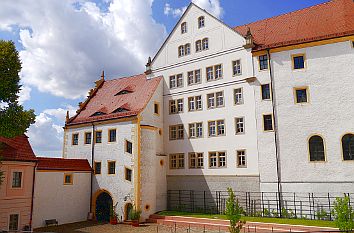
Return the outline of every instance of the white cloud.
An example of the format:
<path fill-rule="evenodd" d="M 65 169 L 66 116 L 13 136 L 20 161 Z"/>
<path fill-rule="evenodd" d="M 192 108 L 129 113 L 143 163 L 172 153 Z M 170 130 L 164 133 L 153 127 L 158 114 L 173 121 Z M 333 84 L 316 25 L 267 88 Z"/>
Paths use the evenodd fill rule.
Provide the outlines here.
<path fill-rule="evenodd" d="M 224 11 L 220 4 L 220 0 L 192 0 L 192 2 L 216 17 L 220 19 L 221 18 L 222 18 Z M 167 15 L 171 15 L 174 17 L 179 17 L 183 14 L 187 7 L 176 8 L 172 8 L 169 3 L 166 3 L 164 9 L 164 14 Z"/>
<path fill-rule="evenodd" d="M 143 72 L 147 57 L 154 55 L 166 36 L 166 31 L 164 26 L 155 22 L 152 16 L 152 0 L 114 0 L 110 2 L 107 10 L 102 11 L 95 3 L 79 0 L 62 0 L 58 1 L 38 0 L 2 0 L 0 12 L 0 29 L 9 30 L 14 26 L 20 27 L 20 41 L 24 49 L 20 53 L 22 64 L 21 78 L 24 84 L 29 87 L 36 87 L 41 91 L 68 98 L 73 98 L 83 97 L 92 86 L 94 81 L 98 79 L 103 68 L 110 78 Z"/>
<path fill-rule="evenodd" d="M 27 86 L 22 86 L 20 91 L 19 93 L 19 97 L 18 101 L 20 105 L 21 103 L 21 105 L 26 101 L 30 100 L 30 98 L 31 88 Z"/>
<path fill-rule="evenodd" d="M 75 112 L 75 108 L 69 105 L 65 109 L 61 108 L 55 109 L 46 109 L 36 117 L 36 121 L 35 124 L 31 125 L 27 133 L 29 137 L 30 142 L 37 156 L 56 157 L 62 157 L 63 133 L 63 125 L 65 121 L 66 111 L 69 110 L 71 117 Z"/>

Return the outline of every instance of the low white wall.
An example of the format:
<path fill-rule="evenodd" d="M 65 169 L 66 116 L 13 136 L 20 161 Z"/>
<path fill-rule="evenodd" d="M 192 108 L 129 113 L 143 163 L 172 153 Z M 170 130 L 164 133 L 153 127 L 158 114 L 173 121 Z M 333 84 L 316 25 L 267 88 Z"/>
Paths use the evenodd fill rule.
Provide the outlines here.
<path fill-rule="evenodd" d="M 57 219 L 59 224 L 63 224 L 87 220 L 86 219 L 90 206 L 90 173 L 76 172 L 52 172 L 36 171 L 33 216 L 33 227 L 36 228 L 45 226 L 45 219 Z M 73 174 L 73 185 L 64 185 L 64 173 L 69 173 Z"/>

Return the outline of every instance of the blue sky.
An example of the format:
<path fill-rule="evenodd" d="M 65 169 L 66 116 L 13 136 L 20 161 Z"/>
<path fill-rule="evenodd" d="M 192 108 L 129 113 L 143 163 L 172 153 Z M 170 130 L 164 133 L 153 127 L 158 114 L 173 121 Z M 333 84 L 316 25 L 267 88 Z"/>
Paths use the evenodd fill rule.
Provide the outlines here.
<path fill-rule="evenodd" d="M 23 68 L 21 75 L 25 91 L 21 95 L 21 99 L 25 107 L 34 109 L 38 116 L 37 123 L 30 128 L 28 135 L 36 153 L 43 156 L 60 156 L 62 143 L 62 127 L 64 123 L 65 113 L 68 108 L 73 115 L 78 103 L 83 100 L 88 90 L 94 86 L 93 81 L 99 78 L 102 69 L 105 69 L 108 79 L 136 74 L 143 71 L 146 58 L 153 55 L 178 20 L 181 13 L 191 0 L 121 0 L 117 1 L 103 0 L 86 1 L 82 0 L 65 0 L 61 1 L 35 0 L 28 5 L 28 0 L 2 0 L 2 6 L 0 10 L 0 39 L 11 40 L 15 41 L 17 48 L 20 52 Z M 325 2 L 324 0 L 246 0 L 192 0 L 197 4 L 214 14 L 228 25 L 235 26 L 244 24 Z"/>

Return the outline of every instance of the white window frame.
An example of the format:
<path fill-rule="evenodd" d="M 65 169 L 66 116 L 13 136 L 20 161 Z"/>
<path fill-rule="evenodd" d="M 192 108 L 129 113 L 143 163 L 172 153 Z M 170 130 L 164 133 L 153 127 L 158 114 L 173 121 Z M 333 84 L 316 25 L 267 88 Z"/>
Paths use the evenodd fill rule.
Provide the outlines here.
<path fill-rule="evenodd" d="M 237 59 L 237 60 L 232 61 L 232 68 L 233 70 L 232 69 L 233 76 L 237 76 L 242 75 L 242 70 L 241 59 Z"/>
<path fill-rule="evenodd" d="M 238 168 L 246 168 L 247 166 L 247 157 L 246 150 L 244 149 L 240 150 L 237 150 L 236 153 L 236 164 Z M 244 161 L 242 162 L 244 162 L 244 164 L 240 164 L 240 162 Z M 242 153 L 244 154 L 241 154 Z M 242 158 L 243 156 L 243 159 Z"/>
<path fill-rule="evenodd" d="M 243 92 L 243 88 L 237 88 L 235 89 L 234 90 L 234 105 L 240 105 L 244 104 Z M 238 92 L 239 91 L 241 92 Z"/>
<path fill-rule="evenodd" d="M 236 117 L 235 120 L 235 134 L 237 135 L 241 134 L 245 134 L 245 118 L 243 117 Z"/>
<path fill-rule="evenodd" d="M 182 22 L 181 27 L 181 34 L 187 33 L 187 22 Z"/>

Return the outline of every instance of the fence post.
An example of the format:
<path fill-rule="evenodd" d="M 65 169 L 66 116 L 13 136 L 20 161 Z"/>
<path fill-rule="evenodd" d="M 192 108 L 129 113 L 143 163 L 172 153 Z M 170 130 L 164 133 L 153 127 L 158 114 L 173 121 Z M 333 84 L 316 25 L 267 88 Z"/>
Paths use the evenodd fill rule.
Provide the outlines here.
<path fill-rule="evenodd" d="M 330 195 L 328 192 L 327 198 L 328 196 L 328 200 L 329 214 L 329 219 L 331 222 L 332 218 L 331 207 Z"/>
<path fill-rule="evenodd" d="M 245 192 L 246 196 L 245 198 L 246 210 L 246 211 L 247 216 L 249 212 L 248 211 L 248 192 Z"/>
<path fill-rule="evenodd" d="M 276 194 L 276 203 L 277 213 L 277 217 L 279 217 L 280 216 L 279 209 L 280 208 L 278 198 L 278 191 Z"/>
<path fill-rule="evenodd" d="M 297 218 L 297 214 L 296 205 L 296 195 L 294 191 L 294 208 L 295 218 Z"/>
<path fill-rule="evenodd" d="M 312 198 L 313 206 L 312 204 L 313 208 L 313 214 L 314 218 L 313 218 L 315 221 L 316 217 L 315 207 L 314 196 L 312 192 Z"/>
<path fill-rule="evenodd" d="M 203 194 L 203 203 L 204 213 L 206 213 L 206 191 L 204 191 Z"/>
<path fill-rule="evenodd" d="M 216 210 L 219 215 L 219 204 L 218 191 L 215 191 L 216 199 Z"/>
<path fill-rule="evenodd" d="M 181 190 L 178 190 L 178 210 L 179 208 L 181 212 L 182 211 L 181 206 Z"/>
<path fill-rule="evenodd" d="M 170 201 L 170 190 L 167 190 L 167 209 L 170 210 L 171 210 Z"/>
<path fill-rule="evenodd" d="M 309 204 L 310 210 L 309 208 L 310 214 L 311 220 L 312 218 L 311 205 L 311 196 L 310 195 L 312 194 L 308 193 Z"/>
<path fill-rule="evenodd" d="M 261 200 L 262 204 L 261 202 L 262 206 L 262 215 L 264 218 L 264 202 L 263 197 L 264 199 L 263 195 L 263 192 L 261 192 Z"/>

